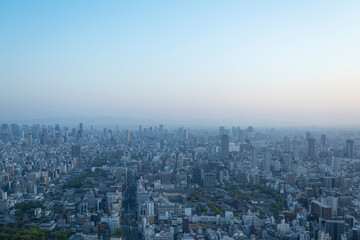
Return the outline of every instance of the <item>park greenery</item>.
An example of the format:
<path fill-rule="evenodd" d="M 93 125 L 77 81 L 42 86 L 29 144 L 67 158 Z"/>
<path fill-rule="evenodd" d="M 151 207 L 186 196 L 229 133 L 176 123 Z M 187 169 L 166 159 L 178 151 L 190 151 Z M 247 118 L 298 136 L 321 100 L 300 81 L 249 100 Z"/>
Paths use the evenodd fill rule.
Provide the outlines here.
<path fill-rule="evenodd" d="M 208 209 L 204 206 L 200 205 L 196 205 L 195 210 L 196 212 L 200 214 L 207 213 L 208 211 Z"/>
<path fill-rule="evenodd" d="M 3 224 L 5 225 L 0 225 L 0 239 L 3 240 L 65 240 L 69 238 L 71 234 L 71 231 L 63 231 L 59 230 L 53 233 L 50 232 L 46 230 L 40 230 L 34 227 L 27 226 L 19 224 Z"/>
<path fill-rule="evenodd" d="M 85 169 L 83 173 L 67 182 L 61 187 L 65 190 L 70 189 L 76 189 L 76 191 L 79 191 L 87 185 L 91 184 L 92 183 L 90 179 L 88 179 L 88 178 L 96 176 L 96 173 L 101 173 L 99 174 L 103 177 L 107 177 L 107 173 L 105 171 L 98 169 L 95 173 L 91 171 L 91 167 L 100 167 L 106 164 L 107 161 L 106 158 L 102 158 L 93 162 L 89 168 Z"/>
<path fill-rule="evenodd" d="M 25 216 L 28 217 L 33 217 L 34 213 L 34 209 L 43 207 L 42 203 L 37 201 L 32 201 L 30 202 L 26 202 L 16 203 L 14 207 L 16 209 L 15 216 L 17 220 L 17 221 L 21 221 Z"/>
<path fill-rule="evenodd" d="M 217 203 L 212 201 L 208 201 L 208 205 L 211 210 L 216 214 L 221 214 L 222 210 L 222 209 Z"/>
<path fill-rule="evenodd" d="M 280 212 L 283 205 L 283 201 L 280 195 L 274 191 L 270 189 L 260 185 L 234 185 L 225 189 L 229 192 L 230 196 L 248 203 L 254 198 L 263 196 L 267 199 L 272 199 L 274 202 L 271 204 L 272 208 L 272 212 L 275 217 L 278 217 Z M 241 192 L 240 189 L 250 191 L 250 193 L 249 194 Z M 256 209 L 259 210 L 258 206 Z"/>

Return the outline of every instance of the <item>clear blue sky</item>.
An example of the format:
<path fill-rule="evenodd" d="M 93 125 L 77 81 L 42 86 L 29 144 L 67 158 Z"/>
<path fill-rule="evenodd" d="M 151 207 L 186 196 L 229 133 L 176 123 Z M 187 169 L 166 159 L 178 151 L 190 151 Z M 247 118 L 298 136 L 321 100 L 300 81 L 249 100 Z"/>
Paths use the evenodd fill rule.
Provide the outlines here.
<path fill-rule="evenodd" d="M 0 119 L 21 119 L 51 117 L 112 116 L 161 119 L 210 119 L 239 121 L 244 119 L 267 123 L 277 121 L 285 124 L 360 125 L 360 1 L 151 1 L 5 1 L 0 1 Z"/>

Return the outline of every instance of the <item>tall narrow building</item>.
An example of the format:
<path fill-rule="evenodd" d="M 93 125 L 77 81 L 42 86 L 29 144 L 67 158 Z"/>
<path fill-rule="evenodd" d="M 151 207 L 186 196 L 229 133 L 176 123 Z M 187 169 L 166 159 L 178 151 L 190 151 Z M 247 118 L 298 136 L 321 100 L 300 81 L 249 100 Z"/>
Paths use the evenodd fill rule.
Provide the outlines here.
<path fill-rule="evenodd" d="M 266 172 L 270 172 L 271 164 L 272 155 L 270 151 L 269 150 L 264 154 L 263 165 L 263 170 Z"/>
<path fill-rule="evenodd" d="M 221 156 L 222 158 L 226 158 L 229 157 L 229 136 L 227 135 L 222 135 L 221 138 Z"/>
<path fill-rule="evenodd" d="M 290 138 L 286 136 L 285 138 L 284 136 L 283 145 L 283 151 L 286 153 L 290 153 Z"/>
<path fill-rule="evenodd" d="M 326 142 L 327 138 L 326 140 L 326 136 L 327 135 L 323 134 L 321 136 L 321 144 L 322 146 L 326 146 Z"/>
<path fill-rule="evenodd" d="M 347 139 L 346 146 L 346 153 L 348 158 L 353 158 L 354 156 L 354 141 L 349 139 L 348 141 Z"/>
<path fill-rule="evenodd" d="M 32 146 L 32 135 L 30 132 L 27 136 L 27 144 L 28 146 Z"/>
<path fill-rule="evenodd" d="M 225 127 L 224 126 L 220 126 L 219 129 L 219 135 L 222 136 L 225 134 Z"/>
<path fill-rule="evenodd" d="M 313 138 L 309 138 L 308 141 L 307 152 L 307 156 L 311 158 L 314 158 L 315 156 L 315 139 Z"/>
<path fill-rule="evenodd" d="M 258 150 L 256 148 L 252 148 L 251 164 L 251 167 L 254 168 L 258 168 Z"/>
<path fill-rule="evenodd" d="M 83 123 L 80 123 L 79 126 L 79 134 L 78 134 L 80 138 L 83 137 Z"/>

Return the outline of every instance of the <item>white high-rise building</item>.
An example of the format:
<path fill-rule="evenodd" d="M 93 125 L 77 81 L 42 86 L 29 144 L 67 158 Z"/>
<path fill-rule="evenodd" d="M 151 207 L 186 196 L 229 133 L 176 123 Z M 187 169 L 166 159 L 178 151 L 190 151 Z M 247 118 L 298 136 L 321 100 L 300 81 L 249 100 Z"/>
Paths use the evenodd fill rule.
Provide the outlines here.
<path fill-rule="evenodd" d="M 154 213 L 154 202 L 150 201 L 147 201 L 146 204 L 146 215 L 148 216 L 152 216 L 156 215 Z"/>

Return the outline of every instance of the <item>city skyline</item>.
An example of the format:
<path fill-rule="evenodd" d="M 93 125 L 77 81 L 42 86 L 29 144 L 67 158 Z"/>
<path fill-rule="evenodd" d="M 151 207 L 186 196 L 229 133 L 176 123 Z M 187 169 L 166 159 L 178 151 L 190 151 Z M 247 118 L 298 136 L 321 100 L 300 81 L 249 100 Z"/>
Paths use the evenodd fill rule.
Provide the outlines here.
<path fill-rule="evenodd" d="M 359 108 L 360 64 L 360 1 L 267 1 L 220 1 L 198 0 L 151 1 L 81 0 L 46 1 L 2 0 L 0 4 L 0 239 L 88 240 L 360 240 L 360 112 Z"/>
<path fill-rule="evenodd" d="M 357 1 L 350 1 L 345 4 L 336 1 L 300 2 L 279 1 L 275 2 L 210 2 L 206 1 L 186 2 L 143 2 L 139 3 L 80 1 L 47 2 L 43 1 L 2 1 L 0 5 L 0 30 L 3 36 L 0 40 L 0 77 L 2 85 L 0 89 L 1 121 L 53 118 L 73 118 L 110 116 L 134 119 L 148 119 L 159 122 L 163 119 L 175 122 L 190 122 L 199 118 L 205 124 L 219 125 L 223 122 L 263 125 L 308 126 L 359 126 L 360 119 L 358 90 L 360 86 L 358 65 L 360 53 L 358 45 L 360 34 L 356 29 L 360 21 L 357 11 L 360 5 Z"/>

